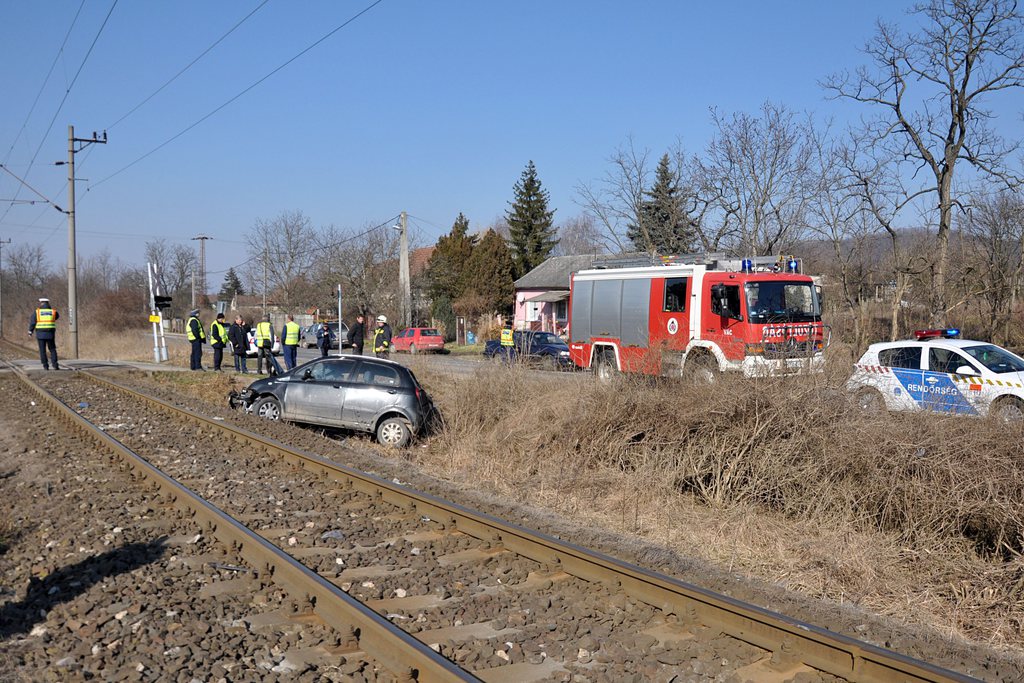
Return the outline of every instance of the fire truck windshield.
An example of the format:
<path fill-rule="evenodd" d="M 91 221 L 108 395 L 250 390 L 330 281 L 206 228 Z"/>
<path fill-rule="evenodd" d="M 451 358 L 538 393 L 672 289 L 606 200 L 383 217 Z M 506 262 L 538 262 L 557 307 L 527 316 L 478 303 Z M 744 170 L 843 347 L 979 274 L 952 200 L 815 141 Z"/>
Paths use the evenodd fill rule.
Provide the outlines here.
<path fill-rule="evenodd" d="M 753 323 L 798 322 L 820 322 L 820 307 L 816 292 L 811 283 L 805 282 L 762 281 L 746 283 L 745 288 L 748 320 Z"/>

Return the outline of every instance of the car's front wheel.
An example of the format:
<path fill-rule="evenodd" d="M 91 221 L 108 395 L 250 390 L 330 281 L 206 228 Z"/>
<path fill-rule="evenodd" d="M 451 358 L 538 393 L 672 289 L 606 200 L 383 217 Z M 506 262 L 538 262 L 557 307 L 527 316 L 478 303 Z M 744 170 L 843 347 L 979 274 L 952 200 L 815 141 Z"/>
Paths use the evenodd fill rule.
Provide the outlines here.
<path fill-rule="evenodd" d="M 279 421 L 281 418 L 281 405 L 279 400 L 273 396 L 264 396 L 257 400 L 253 406 L 252 411 L 256 416 L 273 421 Z"/>
<path fill-rule="evenodd" d="M 411 440 L 412 435 L 409 423 L 404 418 L 394 417 L 383 420 L 378 426 L 376 432 L 377 441 L 382 445 L 393 448 L 399 448 L 407 446 Z"/>
<path fill-rule="evenodd" d="M 409 353 L 411 354 L 415 354 L 417 353 L 417 349 L 415 344 L 410 344 L 409 349 Z"/>
<path fill-rule="evenodd" d="M 996 400 L 993 404 L 991 414 L 999 420 L 1003 422 L 1012 422 L 1016 423 L 1024 420 L 1024 402 L 1018 398 L 1010 396 L 1006 396 Z"/>
<path fill-rule="evenodd" d="M 862 388 L 856 393 L 855 398 L 857 406 L 862 412 L 870 414 L 879 414 L 885 411 L 885 402 L 880 392 L 872 388 Z"/>

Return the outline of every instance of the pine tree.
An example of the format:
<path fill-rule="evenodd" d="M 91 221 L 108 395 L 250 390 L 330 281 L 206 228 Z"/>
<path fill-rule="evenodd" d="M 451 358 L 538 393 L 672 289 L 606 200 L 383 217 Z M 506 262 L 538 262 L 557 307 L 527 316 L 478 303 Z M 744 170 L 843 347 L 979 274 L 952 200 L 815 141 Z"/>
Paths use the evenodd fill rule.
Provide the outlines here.
<path fill-rule="evenodd" d="M 543 189 L 534 165 L 531 159 L 514 188 L 515 198 L 506 214 L 509 230 L 516 277 L 522 276 L 547 259 L 558 242 L 553 224 L 554 210 L 548 210 L 549 194 Z"/>
<path fill-rule="evenodd" d="M 507 313 L 511 311 L 514 301 L 514 263 L 513 256 L 504 239 L 491 228 L 482 238 L 475 248 L 466 268 L 466 272 L 468 285 L 463 296 L 456 304 L 456 308 L 461 308 L 469 313 Z M 471 300 L 471 305 L 466 305 Z"/>
<path fill-rule="evenodd" d="M 683 205 L 683 198 L 676 173 L 671 169 L 669 155 L 665 154 L 660 160 L 652 188 L 644 193 L 646 198 L 642 201 L 639 211 L 640 225 L 628 225 L 627 236 L 632 242 L 637 250 L 665 255 L 687 253 L 692 250 L 697 237 Z"/>
<path fill-rule="evenodd" d="M 230 301 L 236 294 L 241 295 L 245 294 L 243 286 L 239 277 L 232 267 L 228 269 L 218 296 L 220 300 Z"/>
<path fill-rule="evenodd" d="M 432 300 L 444 297 L 453 301 L 463 294 L 466 286 L 465 271 L 476 242 L 476 237 L 468 235 L 469 222 L 461 212 L 456 219 L 449 234 L 441 237 L 438 241 L 428 263 L 427 272 L 430 283 L 429 289 Z"/>

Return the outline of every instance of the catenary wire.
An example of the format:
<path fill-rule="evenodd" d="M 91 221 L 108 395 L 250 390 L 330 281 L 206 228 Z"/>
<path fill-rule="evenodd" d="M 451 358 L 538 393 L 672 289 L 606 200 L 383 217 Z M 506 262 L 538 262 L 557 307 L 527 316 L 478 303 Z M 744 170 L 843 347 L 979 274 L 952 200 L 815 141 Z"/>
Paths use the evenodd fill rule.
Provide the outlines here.
<path fill-rule="evenodd" d="M 76 72 L 68 86 L 45 132 L 42 137 L 25 173 L 27 178 L 56 120 L 63 108 L 72 89 L 85 66 L 98 40 L 109 20 L 119 0 L 114 0 L 109 10 Z M 9 204 L 6 211 L 0 218 L 0 224 L 6 218 L 13 204 Z M 15 197 L 19 196 L 17 191 Z"/>
<path fill-rule="evenodd" d="M 384 0 L 376 0 L 369 5 L 283 63 L 182 130 L 120 169 L 91 185 L 87 191 L 100 185 L 117 176 L 142 161 L 185 134 L 237 100 L 341 30 L 368 12 Z"/>
<path fill-rule="evenodd" d="M 219 44 L 268 3 L 270 0 L 265 0 L 235 24 L 178 72 L 130 110 L 104 129 L 111 130 L 133 114 L 186 72 L 210 52 Z"/>

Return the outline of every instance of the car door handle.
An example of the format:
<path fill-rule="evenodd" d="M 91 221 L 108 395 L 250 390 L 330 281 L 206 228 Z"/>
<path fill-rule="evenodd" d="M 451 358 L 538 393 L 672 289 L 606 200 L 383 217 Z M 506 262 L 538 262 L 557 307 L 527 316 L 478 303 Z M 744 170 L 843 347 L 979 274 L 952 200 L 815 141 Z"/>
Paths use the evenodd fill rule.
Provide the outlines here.
<path fill-rule="evenodd" d="M 339 384 L 338 384 L 331 385 L 333 386 L 331 387 L 336 389 L 340 388 L 340 386 Z"/>
<path fill-rule="evenodd" d="M 392 389 L 387 391 L 389 392 L 387 393 L 392 394 L 396 394 L 398 390 Z"/>

